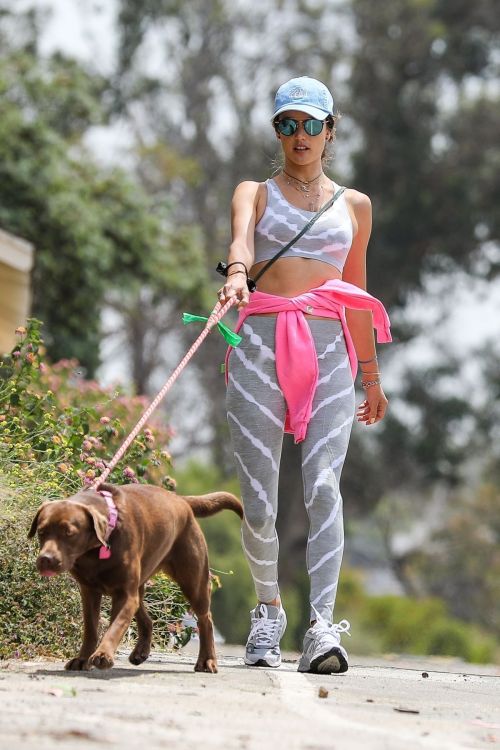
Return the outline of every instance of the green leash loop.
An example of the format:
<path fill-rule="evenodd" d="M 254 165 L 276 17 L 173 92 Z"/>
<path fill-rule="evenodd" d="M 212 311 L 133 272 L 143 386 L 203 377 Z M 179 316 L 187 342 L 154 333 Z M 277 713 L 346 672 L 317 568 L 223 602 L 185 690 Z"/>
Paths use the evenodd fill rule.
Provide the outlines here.
<path fill-rule="evenodd" d="M 219 321 L 217 324 L 217 328 L 227 343 L 231 346 L 235 347 L 239 345 L 242 339 L 243 338 L 234 332 L 227 326 L 223 323 Z M 197 321 L 206 323 L 208 321 L 208 317 L 195 315 L 188 313 L 183 313 L 182 320 L 184 325 Z"/>

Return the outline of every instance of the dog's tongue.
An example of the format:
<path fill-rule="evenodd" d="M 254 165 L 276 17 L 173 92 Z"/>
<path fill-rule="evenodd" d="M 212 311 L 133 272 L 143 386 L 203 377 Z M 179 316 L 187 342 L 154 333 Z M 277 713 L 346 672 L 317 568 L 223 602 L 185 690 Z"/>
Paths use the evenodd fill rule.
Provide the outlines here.
<path fill-rule="evenodd" d="M 41 575 L 46 577 L 50 577 L 56 575 L 55 571 L 47 570 L 41 572 Z"/>

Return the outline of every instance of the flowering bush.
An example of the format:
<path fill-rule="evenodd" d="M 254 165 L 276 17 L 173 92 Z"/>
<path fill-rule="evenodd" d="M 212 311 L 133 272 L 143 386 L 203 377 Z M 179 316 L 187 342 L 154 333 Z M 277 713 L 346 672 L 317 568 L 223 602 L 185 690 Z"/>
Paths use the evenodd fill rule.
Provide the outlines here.
<path fill-rule="evenodd" d="M 146 397 L 126 395 L 119 387 L 104 388 L 95 381 L 88 381 L 83 378 L 77 360 L 63 360 L 50 366 L 43 362 L 44 347 L 40 335 L 40 322 L 31 318 L 26 328 L 17 328 L 19 342 L 0 364 L 0 455 L 3 467 L 8 464 L 13 475 L 28 472 L 37 475 L 42 464 L 46 467 L 57 495 L 92 483 L 106 465 L 147 405 Z M 144 429 L 112 472 L 108 481 L 120 483 L 143 482 L 161 483 L 169 489 L 175 489 L 175 480 L 167 473 L 171 466 L 171 458 L 167 448 L 171 431 L 159 421 Z"/>
<path fill-rule="evenodd" d="M 66 360 L 50 365 L 43 361 L 44 350 L 39 321 L 30 318 L 26 326 L 17 329 L 18 343 L 0 362 L 0 535 L 0 658 L 15 656 L 30 657 L 40 654 L 60 656 L 73 654 L 79 645 L 81 634 L 81 604 L 77 586 L 69 576 L 42 580 L 36 571 L 34 546 L 26 541 L 26 535 L 34 512 L 42 501 L 64 497 L 91 483 L 105 467 L 146 406 L 146 398 L 129 396 L 120 388 L 104 388 L 94 381 L 85 380 L 75 360 Z M 175 489 L 175 481 L 169 474 L 171 459 L 168 449 L 171 430 L 160 422 L 151 422 L 134 441 L 126 455 L 112 472 L 108 480 L 121 484 L 135 482 L 161 484 L 169 489 Z M 146 600 L 153 601 L 152 619 L 159 622 L 154 634 L 158 646 L 168 642 L 181 645 L 189 639 L 192 629 L 183 629 L 178 623 L 188 606 L 178 586 L 164 576 L 149 583 Z"/>

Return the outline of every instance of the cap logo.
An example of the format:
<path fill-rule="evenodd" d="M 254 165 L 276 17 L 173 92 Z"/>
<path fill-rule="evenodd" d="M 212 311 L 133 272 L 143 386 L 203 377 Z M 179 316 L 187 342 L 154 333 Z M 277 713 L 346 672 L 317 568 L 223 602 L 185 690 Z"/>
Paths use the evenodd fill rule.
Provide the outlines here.
<path fill-rule="evenodd" d="M 305 97 L 306 93 L 303 88 L 299 87 L 301 86 L 295 86 L 290 92 L 289 96 L 293 99 L 300 99 Z"/>

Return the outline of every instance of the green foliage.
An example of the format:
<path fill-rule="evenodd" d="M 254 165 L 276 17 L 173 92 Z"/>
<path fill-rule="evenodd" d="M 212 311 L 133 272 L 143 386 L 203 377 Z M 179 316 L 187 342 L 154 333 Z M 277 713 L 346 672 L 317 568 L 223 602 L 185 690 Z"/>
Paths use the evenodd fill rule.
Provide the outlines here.
<path fill-rule="evenodd" d="M 84 137 L 93 125 L 108 123 L 107 101 L 111 84 L 81 64 L 59 53 L 45 59 L 36 55 L 38 29 L 32 26 L 28 42 L 16 46 L 3 30 L 0 20 L 0 227 L 32 242 L 36 249 L 33 276 L 33 314 L 45 320 L 47 347 L 52 360 L 76 358 L 92 377 L 99 362 L 99 346 L 101 335 L 101 313 L 107 297 L 115 290 L 126 300 L 126 292 L 137 297 L 137 288 L 150 287 L 157 299 L 169 295 L 183 299 L 189 294 L 198 300 L 202 264 L 197 233 L 184 225 L 172 227 L 167 192 L 150 197 L 135 178 L 122 169 L 101 167 L 84 146 Z M 183 252 L 191 273 L 180 273 L 177 267 L 178 254 Z M 20 14 L 11 17 L 26 33 L 26 19 Z"/>
<path fill-rule="evenodd" d="M 484 239 L 497 240 L 500 229 L 497 207 L 499 184 L 498 170 L 487 168 L 499 161 L 499 147 L 492 113 L 499 110 L 498 91 L 489 92 L 482 82 L 498 74 L 499 18 L 495 0 L 486 0 L 476 5 L 462 3 L 459 9 L 438 0 L 397 0 L 374 7 L 371 0 L 352 0 L 351 5 L 357 38 L 349 84 L 349 114 L 360 128 L 359 146 L 353 156 L 353 182 L 372 197 L 376 230 L 372 236 L 368 258 L 370 289 L 392 307 L 406 305 L 409 291 L 422 286 L 426 272 L 440 270 L 445 272 L 457 266 L 471 270 Z M 476 93 L 466 89 L 467 79 L 476 75 Z M 488 269 L 498 268 L 498 262 L 492 261 Z M 476 232 L 480 224 L 484 234 Z M 475 180 L 469 179 L 473 168 Z"/>
<path fill-rule="evenodd" d="M 41 463 L 47 466 L 47 478 L 51 477 L 55 491 L 75 489 L 83 483 L 90 484 L 106 466 L 106 457 L 111 458 L 148 403 L 143 397 L 129 397 L 121 389 L 100 387 L 96 382 L 85 380 L 78 375 L 78 361 L 64 360 L 49 367 L 42 360 L 44 350 L 39 321 L 30 318 L 26 326 L 18 329 L 19 342 L 0 364 L 0 454 L 3 466 L 8 467 L 12 477 L 30 474 L 34 481 Z M 168 489 L 176 485 L 165 471 L 170 467 L 170 456 L 167 447 L 170 436 L 169 429 L 153 422 L 135 440 L 127 453 L 112 472 L 109 479 L 120 483 L 161 481 Z"/>
<path fill-rule="evenodd" d="M 498 644 L 493 637 L 486 634 L 477 627 L 472 626 L 449 616 L 444 601 L 432 598 L 417 600 L 393 596 L 383 596 L 369 598 L 361 615 L 364 628 L 369 628 L 379 637 L 382 650 L 386 652 L 400 652 L 412 654 L 441 655 L 456 656 L 470 662 L 485 663 L 494 661 L 498 652 Z"/>

